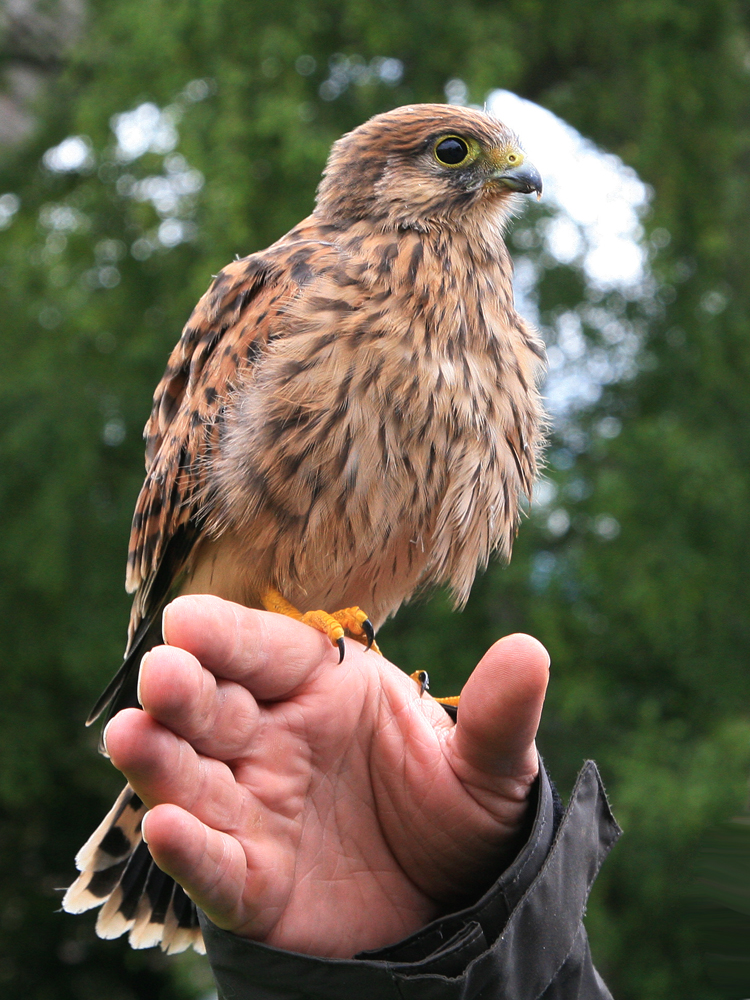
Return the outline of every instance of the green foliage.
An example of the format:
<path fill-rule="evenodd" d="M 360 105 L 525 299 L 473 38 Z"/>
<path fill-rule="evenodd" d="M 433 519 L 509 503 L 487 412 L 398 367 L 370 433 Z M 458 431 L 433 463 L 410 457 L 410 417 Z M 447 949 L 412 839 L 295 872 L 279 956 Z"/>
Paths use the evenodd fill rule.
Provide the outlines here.
<path fill-rule="evenodd" d="M 462 2 L 329 0 L 281 5 L 267 2 L 94 0 L 82 37 L 65 56 L 61 76 L 40 90 L 31 137 L 0 157 L 0 191 L 18 196 L 21 205 L 0 239 L 2 313 L 0 598 L 4 653 L 0 702 L 0 857 L 0 989 L 7 998 L 191 997 L 204 990 L 191 965 L 93 939 L 92 921 L 54 913 L 78 849 L 120 785 L 80 722 L 121 656 L 128 603 L 122 585 L 128 523 L 142 474 L 140 432 L 167 353 L 212 274 L 234 256 L 265 246 L 308 212 L 329 145 L 337 136 L 379 110 L 414 101 L 442 100 L 446 81 L 459 76 L 480 103 L 491 88 L 506 87 L 545 105 L 634 167 L 655 191 L 648 230 L 667 231 L 672 240 L 651 258 L 655 287 L 621 306 L 643 332 L 637 377 L 614 384 L 552 444 L 549 475 L 571 526 L 555 533 L 544 507 L 523 525 L 511 567 L 493 567 L 477 584 L 466 612 L 453 615 L 444 596 L 406 608 L 381 637 L 390 655 L 407 669 L 428 668 L 435 690 L 456 688 L 492 640 L 509 631 L 530 630 L 552 650 L 552 682 L 540 746 L 556 779 L 567 788 L 585 756 L 598 759 L 626 836 L 605 866 L 588 912 L 595 957 L 618 999 L 730 998 L 750 994 L 750 971 L 708 982 L 700 953 L 747 932 L 723 895 L 689 917 L 684 889 L 707 832 L 742 808 L 750 760 L 748 704 L 750 423 L 748 80 L 750 26 L 745 7 L 731 0 L 659 0 Z M 180 140 L 129 158 L 116 153 L 112 119 L 147 102 L 162 110 Z M 579 268 L 548 267 L 538 293 L 544 326 L 589 295 Z M 71 135 L 86 136 L 91 148 L 91 164 L 65 173 L 42 166 L 43 153 Z M 158 234 L 165 197 L 180 228 Z M 620 434 L 601 434 L 602 418 L 617 418 Z M 726 862 L 731 872 L 747 863 L 741 851 Z M 606 517 L 620 533 L 598 531 Z"/>

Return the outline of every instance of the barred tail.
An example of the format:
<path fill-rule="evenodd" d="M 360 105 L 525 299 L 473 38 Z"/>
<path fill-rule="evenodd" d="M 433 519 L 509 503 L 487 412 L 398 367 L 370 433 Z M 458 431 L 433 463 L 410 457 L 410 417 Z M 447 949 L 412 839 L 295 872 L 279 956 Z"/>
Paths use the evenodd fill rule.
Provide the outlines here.
<path fill-rule="evenodd" d="M 101 905 L 96 927 L 97 935 L 108 940 L 128 932 L 131 947 L 144 948 L 158 945 L 168 954 L 180 952 L 191 946 L 199 953 L 205 953 L 196 907 L 179 885 L 156 866 L 141 835 L 141 823 L 147 809 L 127 784 L 110 811 L 76 856 L 76 865 L 81 873 L 65 894 L 62 905 L 67 912 L 80 913 Z"/>

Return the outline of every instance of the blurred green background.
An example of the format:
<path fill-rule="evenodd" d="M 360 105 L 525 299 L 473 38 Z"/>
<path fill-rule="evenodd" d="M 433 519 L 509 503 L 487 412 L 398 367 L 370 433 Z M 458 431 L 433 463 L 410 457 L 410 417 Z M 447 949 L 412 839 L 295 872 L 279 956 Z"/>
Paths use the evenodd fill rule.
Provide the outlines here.
<path fill-rule="evenodd" d="M 455 690 L 490 642 L 508 631 L 529 630 L 551 649 L 553 675 L 539 746 L 564 794 L 585 757 L 597 759 L 625 835 L 599 877 L 587 918 L 595 959 L 617 1000 L 750 997 L 750 828 L 744 820 L 750 762 L 750 41 L 749 7 L 733 0 L 457 0 L 449 6 L 435 0 L 170 0 L 6 0 L 0 8 L 0 407 L 0 629 L 0 996 L 43 1000 L 205 997 L 212 990 L 203 959 L 170 958 L 95 939 L 92 919 L 60 914 L 58 889 L 71 881 L 74 854 L 108 806 L 121 781 L 95 751 L 96 734 L 82 728 L 88 709 L 121 658 L 129 602 L 122 587 L 129 520 L 143 474 L 141 432 L 166 357 L 194 303 L 223 264 L 267 245 L 307 213 L 332 140 L 374 113 L 414 101 L 482 101 L 501 87 L 550 109 L 648 184 L 635 240 L 641 259 L 638 281 L 598 283 L 587 269 L 587 229 L 561 247 L 553 238 L 560 211 L 552 198 L 528 207 L 509 238 L 527 299 L 552 349 L 551 385 L 572 384 L 572 399 L 557 408 L 546 483 L 521 531 L 511 567 L 491 566 L 460 615 L 439 595 L 406 608 L 381 634 L 383 648 L 406 669 L 429 668 L 435 691 Z M 579 181 L 584 194 L 591 180 L 582 160 Z"/>

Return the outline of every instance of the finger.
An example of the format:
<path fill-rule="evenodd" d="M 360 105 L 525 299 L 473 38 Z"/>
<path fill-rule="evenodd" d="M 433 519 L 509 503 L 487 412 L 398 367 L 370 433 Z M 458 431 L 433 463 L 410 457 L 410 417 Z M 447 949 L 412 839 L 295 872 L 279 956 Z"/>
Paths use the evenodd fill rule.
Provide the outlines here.
<path fill-rule="evenodd" d="M 337 663 L 338 653 L 326 636 L 312 628 L 285 616 L 251 609 L 211 596 L 201 595 L 186 595 L 175 599 L 164 611 L 163 629 L 165 640 L 169 645 L 178 646 L 190 652 L 209 670 L 217 676 L 243 683 L 258 700 L 273 700 L 285 697 L 313 678 L 319 671 Z"/>
<path fill-rule="evenodd" d="M 176 647 L 160 646 L 148 652 L 141 663 L 138 694 L 141 704 L 151 717 L 190 743 L 199 752 L 220 760 L 233 760 L 245 750 L 258 725 L 259 707 L 247 689 L 234 682 L 218 679 L 209 671 L 204 669 L 194 655 Z"/>
<path fill-rule="evenodd" d="M 207 826 L 192 814 L 175 805 L 165 804 L 150 809 L 143 821 L 142 830 L 151 854 L 159 868 L 179 882 L 197 905 L 219 926 L 235 926 L 247 877 L 247 865 L 244 850 L 236 838 Z"/>
<path fill-rule="evenodd" d="M 238 788 L 231 770 L 225 764 L 200 755 L 186 742 L 151 718 L 148 713 L 137 709 L 126 709 L 116 715 L 107 726 L 104 735 L 107 750 L 114 765 L 122 771 L 135 791 L 148 807 L 165 803 L 175 804 L 195 814 L 198 818 L 216 828 L 231 830 L 238 826 L 243 815 L 244 793 Z"/>
<path fill-rule="evenodd" d="M 536 777 L 538 762 L 534 743 L 540 720 L 549 674 L 549 654 L 538 641 L 527 635 L 517 634 L 502 639 L 493 645 L 474 670 L 462 691 L 458 720 L 451 743 L 452 765 L 472 784 L 490 787 L 499 779 L 516 779 L 525 788 Z"/>

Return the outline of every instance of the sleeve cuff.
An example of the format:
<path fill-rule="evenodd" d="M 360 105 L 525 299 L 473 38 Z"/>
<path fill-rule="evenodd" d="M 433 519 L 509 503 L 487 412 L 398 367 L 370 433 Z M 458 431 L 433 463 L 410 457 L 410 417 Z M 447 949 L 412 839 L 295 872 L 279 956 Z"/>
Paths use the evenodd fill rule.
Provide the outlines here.
<path fill-rule="evenodd" d="M 569 996 L 606 999 L 611 997 L 592 964 L 582 920 L 591 886 L 603 861 L 621 832 L 613 817 L 595 764 L 590 761 L 582 769 L 563 817 L 556 830 L 553 789 L 543 766 L 540 770 L 536 812 L 529 838 L 515 860 L 479 901 L 454 914 L 444 916 L 399 943 L 346 960 L 324 959 L 285 951 L 239 937 L 216 927 L 201 912 L 200 920 L 206 946 L 221 998 L 283 1000 L 302 997 L 326 1000 L 351 996 L 358 989 L 370 1000 L 396 998 L 463 1000 L 490 995 L 501 1000 L 534 1000 Z M 555 992 L 555 982 L 568 983 L 564 993 Z"/>

